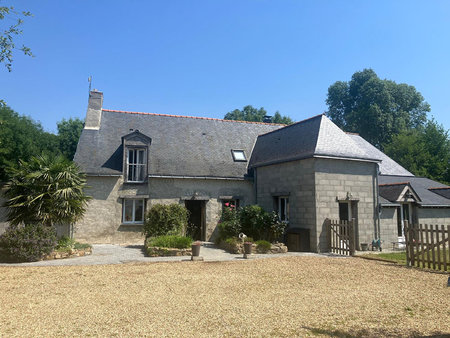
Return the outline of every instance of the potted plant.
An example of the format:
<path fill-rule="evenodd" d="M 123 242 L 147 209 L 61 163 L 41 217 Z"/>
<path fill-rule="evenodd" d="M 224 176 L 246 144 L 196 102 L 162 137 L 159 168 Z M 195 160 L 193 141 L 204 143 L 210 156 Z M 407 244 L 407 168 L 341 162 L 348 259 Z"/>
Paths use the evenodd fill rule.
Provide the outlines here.
<path fill-rule="evenodd" d="M 200 254 L 201 243 L 200 241 L 196 241 L 191 244 L 192 254 L 193 257 L 198 257 Z"/>

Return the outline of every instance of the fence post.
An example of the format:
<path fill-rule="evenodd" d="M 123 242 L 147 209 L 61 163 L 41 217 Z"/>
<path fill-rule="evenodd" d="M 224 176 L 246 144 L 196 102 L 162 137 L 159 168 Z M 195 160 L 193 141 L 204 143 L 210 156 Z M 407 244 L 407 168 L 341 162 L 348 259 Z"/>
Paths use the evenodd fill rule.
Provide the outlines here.
<path fill-rule="evenodd" d="M 349 243 L 350 255 L 353 256 L 355 255 L 355 225 L 356 219 L 352 218 L 350 223 L 349 221 Z"/>
<path fill-rule="evenodd" d="M 404 222 L 404 233 L 405 237 L 406 253 L 406 263 L 408 267 L 411 267 L 413 265 L 411 252 L 410 248 L 412 247 L 411 244 L 411 236 L 409 223 L 406 219 Z"/>
<path fill-rule="evenodd" d="M 331 220 L 327 218 L 325 220 L 325 225 L 327 233 L 327 239 L 329 252 L 332 252 L 331 245 L 332 241 L 331 236 L 332 238 L 331 224 Z"/>

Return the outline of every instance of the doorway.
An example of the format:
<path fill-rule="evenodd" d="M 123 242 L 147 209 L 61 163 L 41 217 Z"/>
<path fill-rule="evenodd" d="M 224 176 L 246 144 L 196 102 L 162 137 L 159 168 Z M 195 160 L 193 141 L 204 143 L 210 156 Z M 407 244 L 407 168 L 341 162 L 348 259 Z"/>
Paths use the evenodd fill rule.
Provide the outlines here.
<path fill-rule="evenodd" d="M 205 219 L 205 204 L 206 204 L 204 200 L 186 200 L 185 205 L 189 212 L 189 216 L 187 232 L 187 236 L 191 237 L 195 240 L 205 241 L 206 234 Z"/>

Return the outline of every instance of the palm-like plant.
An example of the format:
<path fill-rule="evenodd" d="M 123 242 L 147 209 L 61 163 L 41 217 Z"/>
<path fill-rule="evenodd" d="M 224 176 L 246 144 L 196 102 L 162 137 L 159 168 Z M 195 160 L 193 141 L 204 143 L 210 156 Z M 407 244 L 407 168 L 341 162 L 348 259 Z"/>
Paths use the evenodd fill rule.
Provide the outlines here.
<path fill-rule="evenodd" d="M 77 165 L 61 157 L 51 158 L 47 156 L 32 157 L 28 162 L 20 161 L 18 169 L 12 167 L 10 173 L 11 181 L 7 184 L 5 195 L 9 199 L 6 203 L 8 210 L 8 220 L 11 225 L 40 223 L 49 226 L 57 224 L 73 224 L 82 217 L 86 210 L 87 204 L 90 197 L 86 196 L 83 190 L 86 186 L 85 175 L 81 173 Z"/>

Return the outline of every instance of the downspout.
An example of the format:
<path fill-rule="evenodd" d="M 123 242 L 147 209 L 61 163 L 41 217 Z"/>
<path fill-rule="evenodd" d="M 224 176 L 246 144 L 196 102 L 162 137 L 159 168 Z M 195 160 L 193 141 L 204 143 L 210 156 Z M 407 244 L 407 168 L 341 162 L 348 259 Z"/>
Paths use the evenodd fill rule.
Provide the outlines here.
<path fill-rule="evenodd" d="M 379 175 L 380 171 L 379 169 L 379 165 L 377 162 L 376 169 L 376 213 L 377 217 L 376 224 L 376 230 L 375 239 L 380 239 L 381 230 L 380 223 L 380 218 L 381 208 L 379 198 Z"/>
<path fill-rule="evenodd" d="M 255 166 L 254 171 L 254 183 L 255 199 L 255 204 L 258 204 L 258 200 L 257 187 L 257 169 Z"/>

